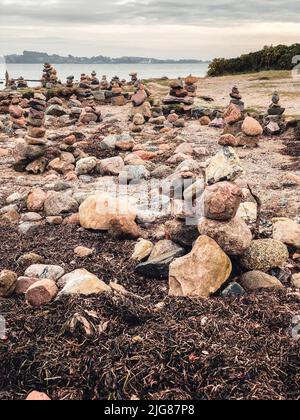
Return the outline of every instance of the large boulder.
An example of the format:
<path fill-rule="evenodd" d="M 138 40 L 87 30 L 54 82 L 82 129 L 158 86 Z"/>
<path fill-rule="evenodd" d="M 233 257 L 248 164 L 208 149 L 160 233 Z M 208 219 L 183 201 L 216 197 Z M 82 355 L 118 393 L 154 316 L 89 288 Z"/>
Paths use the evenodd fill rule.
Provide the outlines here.
<path fill-rule="evenodd" d="M 205 217 L 215 220 L 229 220 L 235 217 L 243 197 L 241 188 L 234 183 L 230 182 L 221 182 L 207 187 L 203 195 L 204 209 L 204 213 Z"/>
<path fill-rule="evenodd" d="M 239 159 L 235 152 L 233 148 L 229 147 L 223 147 L 217 154 L 206 162 L 206 180 L 207 184 L 211 185 L 223 181 L 233 181 L 239 177 L 244 172 Z"/>
<path fill-rule="evenodd" d="M 239 256 L 244 254 L 246 250 L 250 247 L 252 240 L 252 234 L 250 230 L 246 224 L 242 219 L 236 217 L 231 220 L 227 221 L 219 221 L 202 218 L 199 223 L 198 227 L 200 235 L 205 235 L 215 240 L 225 253 L 232 256 Z"/>
<path fill-rule="evenodd" d="M 255 270 L 266 272 L 274 268 L 280 267 L 287 261 L 289 257 L 289 253 L 286 245 L 279 241 L 272 239 L 261 239 L 252 241 L 250 246 L 241 259 L 241 264 L 245 269 L 250 271 Z"/>
<path fill-rule="evenodd" d="M 245 290 L 250 292 L 258 289 L 279 288 L 283 288 L 283 286 L 281 282 L 275 277 L 269 275 L 263 272 L 256 270 L 255 270 L 243 274 L 241 277 L 240 282 L 242 286 Z"/>
<path fill-rule="evenodd" d="M 59 294 L 59 296 L 66 295 L 75 295 L 79 294 L 88 296 L 88 295 L 105 293 L 106 292 L 111 292 L 111 288 L 105 283 L 96 276 L 85 269 L 77 269 L 70 273 L 69 273 L 60 279 L 59 284 L 63 288 Z"/>
<path fill-rule="evenodd" d="M 295 248 L 300 249 L 300 225 L 296 222 L 290 219 L 286 218 L 273 218 L 273 238 Z"/>
<path fill-rule="evenodd" d="M 44 209 L 47 216 L 56 216 L 68 213 L 73 213 L 77 212 L 78 208 L 78 204 L 76 200 L 69 196 L 68 194 L 60 192 L 51 192 L 46 199 L 44 205 Z"/>
<path fill-rule="evenodd" d="M 0 298 L 2 297 L 7 298 L 5 297 L 10 297 L 13 293 L 15 289 L 17 280 L 17 275 L 13 272 L 9 270 L 4 270 L 0 272 Z"/>
<path fill-rule="evenodd" d="M 263 134 L 263 129 L 259 122 L 255 119 L 251 117 L 246 117 L 243 123 L 242 128 L 243 133 L 247 135 L 248 136 L 258 136 Z"/>
<path fill-rule="evenodd" d="M 206 298 L 218 291 L 221 287 L 228 279 L 232 270 L 232 265 L 230 260 L 215 241 L 206 236 L 200 236 L 196 242 L 191 253 L 172 262 L 170 266 L 169 281 L 169 295 L 174 296 L 178 296 L 201 297 Z"/>
<path fill-rule="evenodd" d="M 100 230 L 109 230 L 111 221 L 116 216 L 121 216 L 125 217 L 129 220 L 134 221 L 137 213 L 136 208 L 131 204 L 129 199 L 127 196 L 123 197 L 112 197 L 104 193 L 100 193 L 87 198 L 81 205 L 79 209 L 79 217 L 81 226 L 87 229 Z"/>

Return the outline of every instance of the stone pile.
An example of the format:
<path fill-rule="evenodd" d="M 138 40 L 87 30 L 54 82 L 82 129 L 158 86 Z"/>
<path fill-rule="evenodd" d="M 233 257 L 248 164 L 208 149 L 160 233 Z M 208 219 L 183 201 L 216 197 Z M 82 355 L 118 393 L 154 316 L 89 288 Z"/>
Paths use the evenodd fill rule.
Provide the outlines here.
<path fill-rule="evenodd" d="M 188 96 L 191 97 L 196 97 L 197 88 L 197 84 L 198 78 L 191 75 L 186 78 L 185 79 L 185 84 L 184 89 L 188 92 Z"/>
<path fill-rule="evenodd" d="M 94 70 L 91 74 L 91 87 L 94 91 L 95 90 L 99 89 L 100 85 L 99 79 L 97 78 L 97 74 Z"/>
<path fill-rule="evenodd" d="M 16 82 L 17 86 L 17 89 L 21 89 L 28 88 L 28 84 L 26 80 L 22 77 L 19 77 Z"/>
<path fill-rule="evenodd" d="M 103 90 L 108 90 L 110 86 L 110 84 L 108 80 L 107 81 L 107 76 L 105 75 L 103 75 L 100 83 L 100 89 Z"/>
<path fill-rule="evenodd" d="M 58 82 L 58 78 L 56 69 L 50 64 L 49 63 L 45 63 L 44 66 L 42 77 L 41 79 L 42 87 L 47 88 L 51 88 L 57 84 Z"/>
<path fill-rule="evenodd" d="M 21 100 L 22 99 L 18 97 L 14 97 L 11 102 L 11 104 L 9 107 L 9 112 L 11 125 L 13 129 L 21 129 L 26 127 L 26 121 L 24 117 L 24 111 L 22 107 L 20 106 Z"/>
<path fill-rule="evenodd" d="M 91 81 L 89 76 L 84 73 L 82 73 L 80 77 L 79 88 L 82 89 L 90 89 L 90 85 Z"/>
<path fill-rule="evenodd" d="M 272 97 L 272 102 L 267 111 L 268 115 L 264 119 L 264 130 L 266 134 L 271 135 L 281 134 L 285 129 L 284 119 L 283 115 L 285 111 L 285 107 L 284 109 L 280 104 L 280 97 L 278 93 L 279 92 L 274 92 L 273 96 Z"/>
<path fill-rule="evenodd" d="M 131 115 L 132 119 L 136 114 L 139 114 L 143 116 L 145 120 L 149 120 L 150 119 L 152 115 L 151 110 L 151 106 L 148 100 L 150 93 L 143 84 L 139 84 L 134 95 L 131 97 L 132 107 L 131 111 Z"/>
<path fill-rule="evenodd" d="M 237 86 L 234 86 L 230 94 L 230 99 L 231 97 L 230 103 L 236 105 L 240 110 L 242 113 L 245 109 L 245 105 L 243 101 L 242 102 L 242 97 Z"/>
<path fill-rule="evenodd" d="M 133 72 L 129 74 L 130 78 L 130 82 L 127 84 L 135 86 L 137 85 L 139 81 L 138 80 L 137 73 L 135 72 Z"/>
<path fill-rule="evenodd" d="M 46 144 L 47 144 L 45 124 L 46 100 L 45 96 L 40 93 L 35 93 L 33 98 L 29 102 L 29 109 L 27 112 L 27 132 L 24 141 L 17 143 L 15 150 L 15 157 L 16 161 L 15 168 L 19 170 L 24 170 L 35 173 L 44 172 L 47 163 L 42 157 L 46 150 Z"/>
<path fill-rule="evenodd" d="M 185 85 L 183 80 L 179 78 L 179 79 L 175 80 L 170 83 L 170 90 L 169 95 L 162 101 L 166 105 L 174 105 L 178 104 L 191 105 L 194 103 L 194 98 L 190 96 L 189 97 L 189 93 L 186 89 L 187 85 Z"/>
<path fill-rule="evenodd" d="M 72 75 L 70 76 L 68 76 L 66 82 L 66 87 L 69 88 L 73 88 L 74 86 L 74 76 Z"/>

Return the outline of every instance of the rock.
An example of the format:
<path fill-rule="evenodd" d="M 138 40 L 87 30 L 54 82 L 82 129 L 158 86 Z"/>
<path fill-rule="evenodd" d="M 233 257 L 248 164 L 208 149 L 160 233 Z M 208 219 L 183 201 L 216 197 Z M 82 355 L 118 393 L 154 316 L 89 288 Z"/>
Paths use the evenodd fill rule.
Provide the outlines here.
<path fill-rule="evenodd" d="M 78 269 L 66 275 L 59 281 L 59 285 L 64 287 L 60 293 L 59 292 L 59 297 L 63 295 L 75 295 L 79 294 L 89 296 L 87 295 L 99 294 L 107 292 L 107 293 L 111 292 L 111 288 L 96 276 L 85 269 Z"/>
<path fill-rule="evenodd" d="M 122 239 L 136 239 L 140 237 L 141 233 L 139 228 L 133 219 L 130 217 L 120 215 L 116 215 L 111 217 L 109 227 L 109 234 L 115 238 Z"/>
<path fill-rule="evenodd" d="M 44 207 L 44 203 L 46 199 L 47 195 L 46 194 L 43 190 L 39 188 L 34 188 L 29 194 L 27 198 L 27 206 L 28 210 L 35 212 L 42 211 Z"/>
<path fill-rule="evenodd" d="M 50 398 L 44 393 L 42 393 L 37 391 L 33 391 L 27 396 L 26 400 L 31 401 L 40 401 L 45 400 L 43 401 L 50 400 Z"/>
<path fill-rule="evenodd" d="M 79 246 L 74 249 L 74 251 L 75 255 L 80 258 L 85 258 L 95 253 L 95 249 L 93 248 L 89 248 L 81 246 Z"/>
<path fill-rule="evenodd" d="M 242 118 L 242 114 L 240 109 L 235 105 L 231 103 L 227 108 L 224 113 L 223 118 L 225 124 L 233 124 L 241 120 Z"/>
<path fill-rule="evenodd" d="M 2 270 L 0 273 L 0 298 L 2 297 L 6 298 L 11 296 L 12 295 L 14 291 L 16 286 L 17 276 L 15 273 L 9 270 Z"/>
<path fill-rule="evenodd" d="M 252 240 L 252 234 L 250 230 L 246 224 L 242 219 L 236 217 L 228 221 L 219 221 L 202 218 L 199 223 L 198 228 L 200 235 L 204 235 L 208 236 L 214 240 L 223 250 L 227 254 L 231 256 L 239 256 L 244 254 L 246 250 L 250 247 Z"/>
<path fill-rule="evenodd" d="M 34 284 L 40 280 L 37 278 L 31 277 L 27 277 L 23 276 L 18 278 L 16 283 L 15 294 L 18 295 L 24 295 L 30 287 Z"/>
<path fill-rule="evenodd" d="M 110 223 L 114 216 L 122 215 L 126 217 L 130 220 L 134 221 L 137 213 L 135 207 L 130 202 L 128 196 L 116 198 L 103 193 L 101 194 L 93 195 L 85 200 L 81 205 L 79 209 L 79 217 L 81 226 L 87 229 L 100 230 L 108 230 L 110 226 Z"/>
<path fill-rule="evenodd" d="M 65 193 L 61 192 L 51 192 L 46 199 L 44 205 L 44 209 L 47 216 L 56 216 L 67 213 L 75 213 L 78 209 L 78 205 L 77 201 Z"/>
<path fill-rule="evenodd" d="M 46 115 L 57 117 L 62 117 L 60 116 L 68 115 L 68 111 L 63 108 L 62 106 L 58 105 L 51 105 L 46 111 Z"/>
<path fill-rule="evenodd" d="M 206 181 L 208 185 L 214 184 L 218 182 L 225 181 L 233 181 L 239 177 L 244 172 L 239 159 L 231 147 L 223 147 L 213 158 L 209 159 L 206 163 Z"/>
<path fill-rule="evenodd" d="M 199 232 L 198 231 L 197 226 L 192 225 L 192 226 L 187 225 L 184 221 L 174 220 L 166 223 L 166 228 L 170 237 L 172 241 L 184 247 L 192 247 L 193 244 L 199 236 Z"/>
<path fill-rule="evenodd" d="M 227 133 L 229 134 L 225 134 L 220 137 L 218 144 L 222 146 L 226 146 L 235 147 L 240 146 L 239 139 L 239 138 L 234 136 L 234 135 Z"/>
<path fill-rule="evenodd" d="M 101 148 L 104 150 L 111 149 L 115 149 L 116 145 L 117 142 L 121 140 L 120 139 L 119 136 L 115 135 L 111 135 L 106 137 L 105 137 L 100 144 Z M 128 138 L 131 140 L 131 137 Z"/>
<path fill-rule="evenodd" d="M 68 173 L 69 172 L 74 170 L 74 165 L 66 161 L 59 158 L 56 158 L 49 163 L 48 168 L 53 170 L 59 173 L 64 175 Z"/>
<path fill-rule="evenodd" d="M 39 264 L 44 264 L 45 258 L 42 256 L 32 252 L 32 253 L 23 254 L 17 261 L 18 264 L 23 267 L 29 267 L 30 265 Z"/>
<path fill-rule="evenodd" d="M 273 238 L 297 249 L 300 249 L 300 225 L 296 222 L 290 219 L 286 218 L 275 218 L 272 220 L 273 224 Z"/>
<path fill-rule="evenodd" d="M 98 162 L 97 167 L 97 171 L 103 176 L 108 175 L 117 176 L 121 173 L 124 168 L 124 162 L 122 158 L 120 157 L 111 157 L 113 158 L 104 159 Z"/>
<path fill-rule="evenodd" d="M 31 286 L 30 286 L 25 295 L 26 302 L 31 306 L 35 307 L 39 307 L 45 305 L 49 303 L 56 297 L 58 293 L 58 289 L 56 285 L 55 281 L 47 279 L 43 279 L 36 282 Z"/>
<path fill-rule="evenodd" d="M 91 174 L 95 169 L 97 165 L 97 158 L 93 157 L 85 157 L 87 158 L 83 158 L 78 161 L 77 160 L 75 171 L 77 175 L 82 175 Z"/>
<path fill-rule="evenodd" d="M 40 279 L 48 279 L 56 281 L 57 280 L 61 278 L 64 274 L 64 269 L 61 267 L 57 265 L 34 264 L 33 264 L 27 268 L 24 275 L 27 277 L 32 277 Z"/>
<path fill-rule="evenodd" d="M 296 273 L 298 274 L 294 274 L 292 277 L 292 284 L 295 288 L 300 289 L 300 273 Z"/>
<path fill-rule="evenodd" d="M 239 207 L 242 200 L 242 191 L 240 187 L 234 183 L 225 181 L 207 187 L 204 192 L 202 197 L 204 208 L 204 216 L 210 219 L 224 221 L 229 220 L 235 217 Z"/>
<path fill-rule="evenodd" d="M 26 212 L 28 213 L 24 213 L 21 217 L 21 222 L 38 222 L 42 220 L 42 216 L 40 214 L 33 212 Z"/>
<path fill-rule="evenodd" d="M 169 296 L 201 297 L 206 298 L 218 291 L 221 287 L 228 279 L 231 273 L 232 269 L 231 261 L 218 245 L 217 243 L 207 236 L 200 236 L 196 242 L 191 253 L 172 262 L 170 266 L 169 283 Z"/>
<path fill-rule="evenodd" d="M 142 165 L 126 165 L 124 168 L 124 178 L 126 175 L 127 182 L 138 182 L 144 180 L 148 180 L 150 177 L 150 172 Z M 124 179 L 123 182 L 124 184 Z"/>
<path fill-rule="evenodd" d="M 137 261 L 140 262 L 148 258 L 151 253 L 154 246 L 152 242 L 147 240 L 142 239 L 138 241 L 135 247 L 134 252 L 131 258 L 132 259 Z"/>
<path fill-rule="evenodd" d="M 259 240 L 252 241 L 252 243 L 246 252 L 241 259 L 241 263 L 244 268 L 249 271 L 256 270 L 262 271 L 266 272 L 274 268 L 280 267 L 282 265 L 288 260 L 289 256 L 288 250 L 285 244 L 282 243 L 273 239 L 263 239 Z"/>
<path fill-rule="evenodd" d="M 184 199 L 186 203 L 190 203 L 192 205 L 193 200 L 200 198 L 201 198 L 205 188 L 204 181 L 203 179 L 198 179 L 197 181 L 184 190 L 183 195 Z"/>
<path fill-rule="evenodd" d="M 174 153 L 174 154 L 178 154 L 191 155 L 193 154 L 193 148 L 191 144 L 189 143 L 181 143 L 176 149 Z"/>
<path fill-rule="evenodd" d="M 259 122 L 255 119 L 251 117 L 246 117 L 242 125 L 242 132 L 248 136 L 259 136 L 263 134 L 263 129 Z"/>
<path fill-rule="evenodd" d="M 203 126 L 208 126 L 211 122 L 210 118 L 207 116 L 202 116 L 199 121 L 201 122 L 199 123 Z"/>
<path fill-rule="evenodd" d="M 245 290 L 250 292 L 258 289 L 279 288 L 283 288 L 283 286 L 281 282 L 275 277 L 269 275 L 261 271 L 256 270 L 245 273 L 241 276 L 240 282 L 242 286 Z"/>
<path fill-rule="evenodd" d="M 148 260 L 144 263 L 139 264 L 136 268 L 136 272 L 140 275 L 145 277 L 154 278 L 167 278 L 169 273 L 169 267 L 171 263 L 177 258 L 183 256 L 185 253 L 184 249 L 181 247 L 168 240 L 162 240 L 157 243 L 154 247 L 150 256 Z"/>
<path fill-rule="evenodd" d="M 167 161 L 167 163 L 173 164 L 177 164 L 186 160 L 190 159 L 190 156 L 186 154 L 181 153 L 177 153 L 170 157 Z"/>
<path fill-rule="evenodd" d="M 177 173 L 184 172 L 188 172 L 188 171 L 192 172 L 197 171 L 200 169 L 200 163 L 197 161 L 193 159 L 188 159 L 179 164 L 175 171 Z"/>
<path fill-rule="evenodd" d="M 247 222 L 255 222 L 257 218 L 257 204 L 253 202 L 245 202 L 240 204 L 237 214 L 237 216 Z"/>
<path fill-rule="evenodd" d="M 154 169 L 151 173 L 151 176 L 154 178 L 159 179 L 163 179 L 171 175 L 173 172 L 171 168 L 165 165 L 160 165 Z"/>
<path fill-rule="evenodd" d="M 26 236 L 35 235 L 42 225 L 40 222 L 24 222 L 19 224 L 18 231 L 20 234 Z"/>
<path fill-rule="evenodd" d="M 152 160 L 153 159 L 157 157 L 157 154 L 158 153 L 145 150 L 137 150 L 139 151 L 134 151 L 134 154 L 144 161 Z"/>
<path fill-rule="evenodd" d="M 280 126 L 279 125 L 276 121 L 271 121 L 266 125 L 265 130 L 266 134 L 271 135 L 273 135 L 280 134 L 281 130 Z"/>
<path fill-rule="evenodd" d="M 143 115 L 138 113 L 134 115 L 133 120 L 133 124 L 136 125 L 143 125 L 145 123 L 145 119 Z"/>
<path fill-rule="evenodd" d="M 228 297 L 232 298 L 239 297 L 243 296 L 246 292 L 245 291 L 239 283 L 233 282 L 222 292 L 222 296 L 224 297 Z"/>
<path fill-rule="evenodd" d="M 46 220 L 47 224 L 54 226 L 61 225 L 63 222 L 63 218 L 60 216 L 49 216 L 45 218 L 47 219 Z"/>

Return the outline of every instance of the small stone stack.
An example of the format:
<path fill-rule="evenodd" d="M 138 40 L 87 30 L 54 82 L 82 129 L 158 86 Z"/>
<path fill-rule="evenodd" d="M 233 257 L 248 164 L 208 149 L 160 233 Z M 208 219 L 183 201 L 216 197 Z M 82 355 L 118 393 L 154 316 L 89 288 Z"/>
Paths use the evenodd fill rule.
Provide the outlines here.
<path fill-rule="evenodd" d="M 184 84 L 183 80 L 179 78 L 179 79 L 170 82 L 170 90 L 169 95 L 162 101 L 166 105 L 178 105 L 182 104 L 185 105 L 192 105 L 194 102 L 194 97 L 189 96 L 189 92 L 187 90 L 188 85 Z M 190 88 L 191 90 L 191 86 L 190 84 Z"/>
<path fill-rule="evenodd" d="M 84 73 L 82 74 L 81 74 L 79 86 L 80 89 L 90 89 L 90 80 L 89 76 L 88 76 Z"/>
<path fill-rule="evenodd" d="M 99 89 L 100 85 L 99 79 L 97 78 L 97 74 L 94 70 L 91 74 L 91 86 L 93 90 L 95 90 Z"/>
<path fill-rule="evenodd" d="M 1 91 L 3 92 L 0 92 L 0 115 L 10 114 L 9 113 L 9 107 L 11 103 L 11 96 L 10 92 L 5 91 Z"/>
<path fill-rule="evenodd" d="M 74 86 L 74 76 L 72 75 L 70 76 L 68 76 L 66 82 L 66 87 L 69 88 L 73 88 Z"/>
<path fill-rule="evenodd" d="M 278 92 L 274 92 L 272 96 L 272 102 L 268 109 L 268 115 L 264 120 L 264 129 L 266 134 L 273 135 L 280 134 L 284 131 L 285 127 L 283 113 L 284 115 L 285 109 L 280 104 L 280 97 Z"/>
<path fill-rule="evenodd" d="M 21 129 L 26 127 L 26 121 L 24 117 L 24 111 L 22 107 L 20 106 L 21 98 L 17 97 L 14 97 L 11 102 L 11 104 L 9 108 L 10 119 L 11 125 L 13 129 Z"/>
<path fill-rule="evenodd" d="M 245 108 L 245 105 L 243 101 L 242 102 L 242 97 L 237 86 L 234 86 L 230 94 L 230 99 L 231 97 L 230 103 L 235 105 L 239 108 L 241 112 L 244 112 Z"/>
<path fill-rule="evenodd" d="M 51 88 L 58 83 L 57 71 L 56 70 L 51 64 L 47 63 L 45 63 L 41 80 L 42 86 L 45 88 Z"/>
<path fill-rule="evenodd" d="M 140 83 L 137 88 L 135 93 L 131 98 L 132 105 L 131 114 L 131 118 L 138 114 L 142 115 L 147 122 L 151 117 L 152 116 L 150 103 L 148 102 L 148 98 L 151 94 L 149 90 L 142 84 Z"/>
<path fill-rule="evenodd" d="M 186 78 L 185 79 L 185 84 L 184 89 L 188 92 L 188 96 L 191 97 L 196 97 L 197 87 L 197 81 L 198 81 L 197 77 L 195 77 L 191 75 L 190 75 Z"/>
<path fill-rule="evenodd" d="M 17 89 L 21 89 L 28 88 L 28 84 L 26 80 L 22 77 L 19 77 L 17 80 L 16 85 L 17 83 Z"/>
<path fill-rule="evenodd" d="M 129 83 L 127 84 L 131 85 L 136 86 L 138 82 L 138 80 L 137 73 L 135 72 L 130 73 L 129 75 L 131 79 Z"/>
<path fill-rule="evenodd" d="M 46 130 L 44 126 L 45 121 L 46 99 L 44 95 L 40 93 L 35 93 L 33 98 L 29 102 L 29 109 L 27 117 L 27 133 L 23 142 L 17 143 L 15 154 L 16 162 L 15 169 L 20 170 L 26 169 L 26 171 L 36 173 L 43 172 L 46 167 L 46 162 L 42 157 L 46 150 Z"/>
<path fill-rule="evenodd" d="M 103 90 L 108 90 L 110 86 L 110 84 L 107 79 L 107 76 L 105 75 L 103 75 L 102 78 L 100 85 L 100 89 Z"/>

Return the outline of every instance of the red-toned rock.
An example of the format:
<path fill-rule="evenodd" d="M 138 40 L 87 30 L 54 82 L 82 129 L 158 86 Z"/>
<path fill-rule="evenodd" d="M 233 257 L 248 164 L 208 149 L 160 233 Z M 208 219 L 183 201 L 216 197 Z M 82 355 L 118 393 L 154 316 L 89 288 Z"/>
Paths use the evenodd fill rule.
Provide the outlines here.
<path fill-rule="evenodd" d="M 16 284 L 15 293 L 18 295 L 24 295 L 31 286 L 40 280 L 40 279 L 32 277 L 27 277 L 23 276 L 18 278 Z"/>
<path fill-rule="evenodd" d="M 227 108 L 224 114 L 224 122 L 227 124 L 233 124 L 241 120 L 242 118 L 242 114 L 239 108 L 235 105 L 231 103 Z"/>
<path fill-rule="evenodd" d="M 134 154 L 145 161 L 147 161 L 155 158 L 156 156 L 157 158 L 157 153 L 144 150 L 138 150 L 140 151 L 135 151 Z"/>
<path fill-rule="evenodd" d="M 242 200 L 242 191 L 240 187 L 234 183 L 225 181 L 226 182 L 220 182 L 207 187 L 204 192 L 203 197 L 204 209 L 204 213 L 205 217 L 215 220 L 229 220 L 236 216 L 239 207 Z"/>
<path fill-rule="evenodd" d="M 37 307 L 50 303 L 53 299 L 57 296 L 58 290 L 56 283 L 52 280 L 42 279 L 32 285 L 27 291 L 25 297 L 26 297 L 26 301 L 30 306 Z"/>
<path fill-rule="evenodd" d="M 113 216 L 110 221 L 109 232 L 113 237 L 118 238 L 129 238 L 136 239 L 140 237 L 141 235 L 140 229 L 132 218 L 124 216 Z"/>
<path fill-rule="evenodd" d="M 37 391 L 33 391 L 27 396 L 26 400 L 29 401 L 50 401 L 51 399 L 44 393 L 39 392 Z"/>
<path fill-rule="evenodd" d="M 27 209 L 34 212 L 43 210 L 45 199 L 46 201 L 46 194 L 43 190 L 39 188 L 36 188 L 32 190 L 28 196 L 27 201 Z"/>

